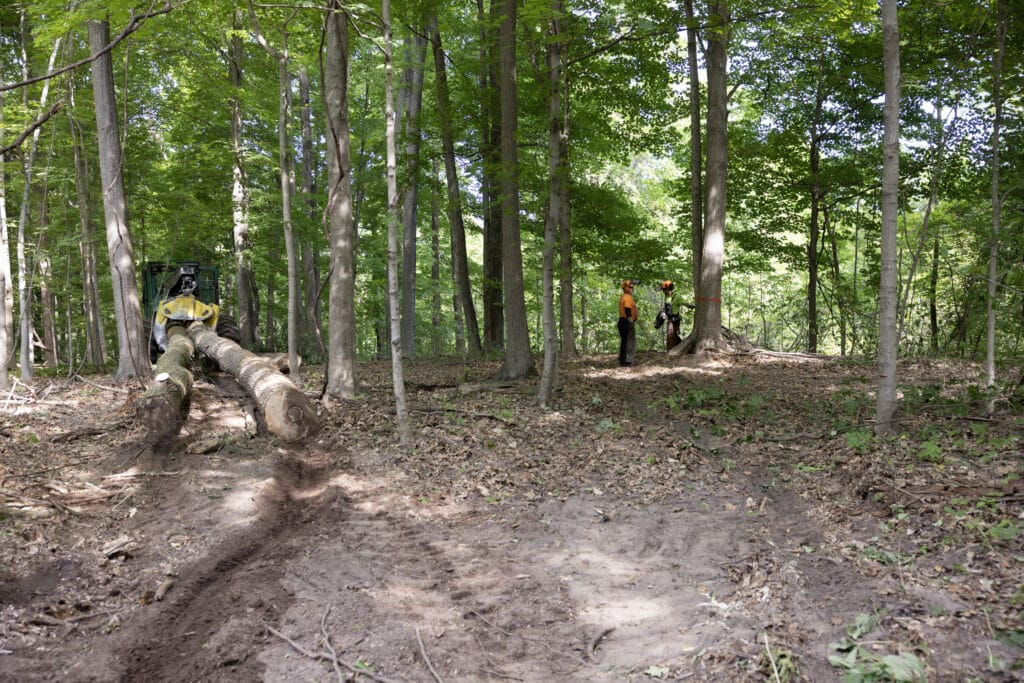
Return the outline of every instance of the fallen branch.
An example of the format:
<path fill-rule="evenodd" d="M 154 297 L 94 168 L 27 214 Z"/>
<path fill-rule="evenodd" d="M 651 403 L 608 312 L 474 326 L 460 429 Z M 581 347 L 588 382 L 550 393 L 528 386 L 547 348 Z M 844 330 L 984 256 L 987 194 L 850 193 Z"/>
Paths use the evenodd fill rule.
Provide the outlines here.
<path fill-rule="evenodd" d="M 428 668 L 428 669 L 438 683 L 444 683 L 444 681 L 434 668 L 430 661 L 420 634 L 419 628 L 416 628 L 415 631 L 420 650 L 421 655 Z"/>
<path fill-rule="evenodd" d="M 192 340 L 182 327 L 174 326 L 167 330 L 169 339 L 166 350 L 158 360 L 154 368 L 155 379 L 143 396 L 134 403 L 136 418 L 146 426 L 149 440 L 154 442 L 173 438 L 177 436 L 189 412 L 193 379 L 191 367 L 195 346 Z"/>
<path fill-rule="evenodd" d="M 267 628 L 269 632 L 288 643 L 294 649 L 301 654 L 311 659 L 335 662 L 349 670 L 351 673 L 364 676 L 380 683 L 393 683 L 388 679 L 377 675 L 364 668 L 358 668 L 338 659 L 323 651 L 317 652 L 311 651 L 279 631 L 268 625 Z"/>
<path fill-rule="evenodd" d="M 615 629 L 613 626 L 605 629 L 592 639 L 588 644 L 586 651 L 586 658 L 592 661 L 597 648 L 607 636 L 611 634 Z"/>

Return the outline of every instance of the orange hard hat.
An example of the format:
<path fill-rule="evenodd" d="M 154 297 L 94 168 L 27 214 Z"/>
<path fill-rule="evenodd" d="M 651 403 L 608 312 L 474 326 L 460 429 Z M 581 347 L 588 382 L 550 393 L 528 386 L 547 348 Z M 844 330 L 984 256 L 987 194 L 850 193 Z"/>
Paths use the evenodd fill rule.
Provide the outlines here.
<path fill-rule="evenodd" d="M 674 289 L 674 283 L 670 280 L 664 280 L 661 284 L 661 290 L 669 290 Z"/>
<path fill-rule="evenodd" d="M 633 288 L 633 280 L 629 279 L 624 279 L 621 284 L 621 288 L 625 291 Z"/>

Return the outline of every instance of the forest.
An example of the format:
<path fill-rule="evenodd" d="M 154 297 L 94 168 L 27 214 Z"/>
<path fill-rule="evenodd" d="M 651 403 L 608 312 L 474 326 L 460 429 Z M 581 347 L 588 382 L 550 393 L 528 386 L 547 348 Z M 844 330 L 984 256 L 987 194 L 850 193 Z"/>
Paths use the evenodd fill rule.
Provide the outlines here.
<path fill-rule="evenodd" d="M 1024 422 L 1024 6 L 1012 0 L 755 2 L 745 0 L 478 0 L 474 3 L 214 0 L 11 0 L 0 7 L 0 440 L 0 589 L 0 679 L 179 680 L 217 680 L 674 680 L 1012 680 L 1024 666 L 1022 426 Z M 159 277 L 203 272 L 198 300 L 216 305 L 217 336 L 163 318 Z M 619 369 L 616 313 L 623 281 L 635 282 L 637 363 Z M 679 346 L 666 350 L 666 329 L 655 325 L 667 279 L 686 302 Z M 175 417 L 144 410 L 171 363 L 182 364 Z M 299 434 L 276 427 L 267 384 L 292 392 L 282 413 L 309 421 Z M 201 610 L 212 604 L 225 618 L 213 626 Z M 245 358 L 265 368 L 255 380 Z"/>

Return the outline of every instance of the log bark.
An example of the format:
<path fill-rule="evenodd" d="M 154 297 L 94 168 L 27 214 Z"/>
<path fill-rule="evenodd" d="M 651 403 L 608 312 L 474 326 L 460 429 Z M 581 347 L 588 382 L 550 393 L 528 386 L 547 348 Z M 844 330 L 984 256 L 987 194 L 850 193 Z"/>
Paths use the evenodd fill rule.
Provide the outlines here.
<path fill-rule="evenodd" d="M 217 362 L 222 370 L 233 375 L 255 400 L 263 422 L 270 433 L 288 442 L 300 441 L 316 432 L 320 426 L 319 416 L 309 399 L 286 377 L 279 372 L 277 367 L 260 356 L 245 350 L 230 340 L 217 336 L 215 332 L 196 321 L 188 327 L 188 334 L 199 351 Z"/>
<path fill-rule="evenodd" d="M 168 330 L 169 339 L 167 348 L 154 367 L 155 381 L 135 404 L 136 418 L 147 427 L 149 439 L 156 440 L 176 437 L 189 413 L 193 379 L 191 367 L 195 346 L 183 327 L 175 325 Z"/>

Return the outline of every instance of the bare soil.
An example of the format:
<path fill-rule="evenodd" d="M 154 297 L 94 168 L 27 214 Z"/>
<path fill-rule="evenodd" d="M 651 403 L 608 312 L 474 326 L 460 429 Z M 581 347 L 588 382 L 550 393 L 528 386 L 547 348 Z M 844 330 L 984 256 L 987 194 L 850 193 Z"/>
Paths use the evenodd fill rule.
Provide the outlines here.
<path fill-rule="evenodd" d="M 975 389 L 977 367 L 928 361 L 901 366 L 903 434 L 888 440 L 871 437 L 875 368 L 862 361 L 757 353 L 696 358 L 641 354 L 639 367 L 618 368 L 614 357 L 588 357 L 564 365 L 554 408 L 544 411 L 535 405 L 536 382 L 494 384 L 495 362 L 415 361 L 406 367 L 415 431 L 413 443 L 400 445 L 394 426 L 388 364 L 361 364 L 362 400 L 321 405 L 324 430 L 301 447 L 246 432 L 245 394 L 224 376 L 197 380 L 191 414 L 178 440 L 148 445 L 130 410 L 134 396 L 100 378 L 37 380 L 0 399 L 0 681 L 645 681 L 650 680 L 825 681 L 860 674 L 863 680 L 1000 681 L 1024 676 L 1024 495 L 1020 405 L 1001 399 L 989 418 Z M 305 389 L 315 392 L 319 379 L 315 368 L 304 373 Z"/>

